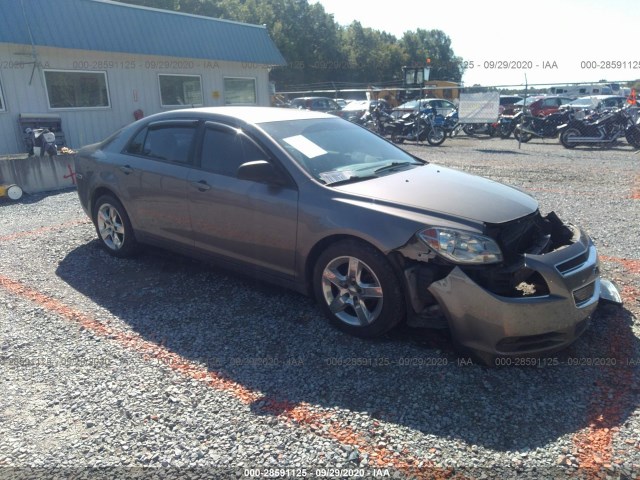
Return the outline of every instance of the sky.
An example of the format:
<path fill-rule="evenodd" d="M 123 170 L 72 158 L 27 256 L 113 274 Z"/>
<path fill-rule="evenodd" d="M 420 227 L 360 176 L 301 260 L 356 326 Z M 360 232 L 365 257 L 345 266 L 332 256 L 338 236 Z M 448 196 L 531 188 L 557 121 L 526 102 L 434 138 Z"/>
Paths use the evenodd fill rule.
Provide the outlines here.
<path fill-rule="evenodd" d="M 464 85 L 523 85 L 526 79 L 529 84 L 595 82 L 605 78 L 608 82 L 640 79 L 640 0 L 537 0 L 530 2 L 499 0 L 474 1 L 470 0 L 444 1 L 409 0 L 394 0 L 386 8 L 383 3 L 369 0 L 310 0 L 310 3 L 320 3 L 338 24 L 347 25 L 356 19 L 365 27 L 386 31 L 400 38 L 405 31 L 419 29 L 440 29 L 451 38 L 454 53 L 470 63 L 463 77 Z"/>

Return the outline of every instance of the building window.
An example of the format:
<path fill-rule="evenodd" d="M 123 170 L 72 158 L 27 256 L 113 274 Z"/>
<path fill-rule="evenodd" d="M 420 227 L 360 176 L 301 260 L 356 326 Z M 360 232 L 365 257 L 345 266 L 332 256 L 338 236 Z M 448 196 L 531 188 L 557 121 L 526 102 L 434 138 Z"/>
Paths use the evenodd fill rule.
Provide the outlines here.
<path fill-rule="evenodd" d="M 46 70 L 44 73 L 49 105 L 50 109 L 85 108 L 101 108 L 110 107 L 106 72 L 72 71 L 60 71 Z"/>
<path fill-rule="evenodd" d="M 236 78 L 224 77 L 224 87 L 225 105 L 255 105 L 257 102 L 256 87 L 256 82 L 255 78 Z"/>
<path fill-rule="evenodd" d="M 203 97 L 201 85 L 201 80 L 200 76 L 181 75 L 159 75 L 159 79 L 161 102 L 162 107 L 171 107 L 183 105 L 196 106 L 203 106 Z"/>

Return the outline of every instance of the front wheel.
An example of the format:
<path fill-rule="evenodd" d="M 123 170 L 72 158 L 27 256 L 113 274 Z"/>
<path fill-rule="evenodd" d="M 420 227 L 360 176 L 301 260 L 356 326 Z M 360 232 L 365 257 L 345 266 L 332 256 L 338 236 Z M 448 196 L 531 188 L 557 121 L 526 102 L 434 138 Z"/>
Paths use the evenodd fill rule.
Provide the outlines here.
<path fill-rule="evenodd" d="M 315 296 L 325 314 L 333 325 L 346 332 L 361 337 L 374 337 L 385 333 L 401 321 L 405 315 L 405 307 L 404 296 L 397 277 L 385 256 L 370 245 L 356 240 L 347 240 L 333 244 L 321 254 L 315 266 L 313 278 L 313 285 Z"/>
<path fill-rule="evenodd" d="M 571 139 L 577 137 L 582 136 L 579 130 L 575 128 L 569 128 L 564 130 L 563 130 L 560 136 L 560 141 L 564 147 L 570 149 L 574 148 L 577 144 L 576 142 L 572 142 Z"/>
<path fill-rule="evenodd" d="M 93 222 L 95 226 L 98 237 L 103 247 L 112 255 L 118 257 L 128 257 L 135 253 L 138 246 L 133 229 L 126 211 L 120 201 L 112 195 L 107 194 L 98 198 L 94 205 L 93 212 Z"/>
<path fill-rule="evenodd" d="M 627 129 L 625 133 L 625 137 L 628 143 L 635 148 L 640 148 L 640 125 L 635 125 Z"/>
<path fill-rule="evenodd" d="M 530 134 L 521 130 L 521 125 L 517 125 L 514 129 L 513 134 L 516 139 L 523 143 L 526 143 L 531 140 L 533 136 Z"/>
<path fill-rule="evenodd" d="M 391 134 L 391 138 L 390 136 L 392 142 L 397 144 L 401 144 L 404 142 L 404 138 L 394 132 L 394 133 Z"/>
<path fill-rule="evenodd" d="M 445 141 L 446 137 L 446 133 L 443 128 L 438 126 L 433 126 L 429 131 L 427 135 L 427 141 L 430 145 L 435 146 L 439 146 Z"/>

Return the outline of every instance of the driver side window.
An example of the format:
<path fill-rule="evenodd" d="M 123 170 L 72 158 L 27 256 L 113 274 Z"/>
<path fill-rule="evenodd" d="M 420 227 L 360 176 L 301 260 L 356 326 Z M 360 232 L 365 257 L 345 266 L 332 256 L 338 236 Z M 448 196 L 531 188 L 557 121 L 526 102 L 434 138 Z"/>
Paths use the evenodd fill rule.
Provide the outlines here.
<path fill-rule="evenodd" d="M 212 128 L 206 128 L 204 135 L 201 156 L 201 168 L 209 172 L 232 177 L 236 177 L 238 168 L 244 163 L 257 160 L 266 160 L 266 155 L 250 140 L 244 134 L 231 130 Z"/>

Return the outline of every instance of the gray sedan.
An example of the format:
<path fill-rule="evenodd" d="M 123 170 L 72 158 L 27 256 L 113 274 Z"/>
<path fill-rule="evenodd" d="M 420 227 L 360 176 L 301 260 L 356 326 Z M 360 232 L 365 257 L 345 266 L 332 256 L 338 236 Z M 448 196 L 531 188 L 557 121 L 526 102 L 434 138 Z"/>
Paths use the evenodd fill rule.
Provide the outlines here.
<path fill-rule="evenodd" d="M 120 257 L 133 255 L 141 244 L 152 244 L 216 262 L 220 265 L 314 296 L 332 323 L 346 332 L 365 337 L 379 336 L 404 320 L 419 326 L 449 328 L 456 346 L 487 360 L 499 355 L 519 356 L 551 352 L 567 346 L 583 332 L 603 290 L 615 294 L 613 287 L 599 278 L 597 250 L 586 233 L 553 215 L 542 216 L 534 199 L 514 188 L 419 160 L 365 129 L 331 115 L 308 111 L 253 107 L 222 107 L 173 111 L 154 115 L 127 126 L 101 143 L 82 148 L 77 157 L 78 192 L 82 206 L 95 225 L 98 237 L 107 252 Z"/>

